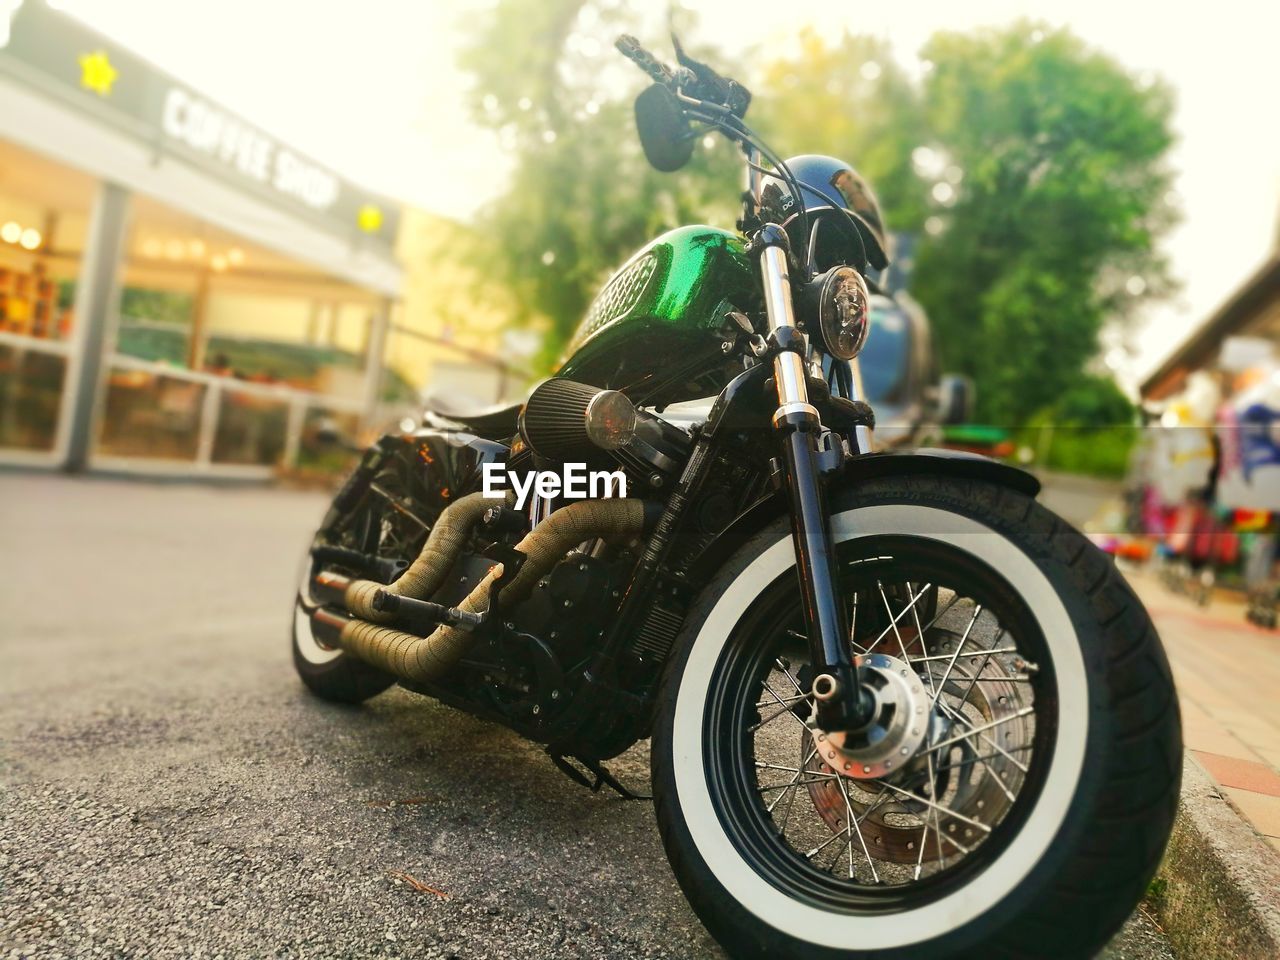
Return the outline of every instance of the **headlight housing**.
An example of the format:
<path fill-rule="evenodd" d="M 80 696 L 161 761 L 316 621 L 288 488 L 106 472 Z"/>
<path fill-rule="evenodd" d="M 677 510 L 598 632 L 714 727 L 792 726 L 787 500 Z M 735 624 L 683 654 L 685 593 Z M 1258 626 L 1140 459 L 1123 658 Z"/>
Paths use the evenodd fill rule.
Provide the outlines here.
<path fill-rule="evenodd" d="M 811 285 L 811 299 L 816 302 L 817 321 L 812 331 L 824 352 L 839 360 L 851 360 L 861 351 L 869 331 L 870 297 L 867 285 L 861 274 L 852 267 L 842 265 L 833 268 L 815 279 Z"/>

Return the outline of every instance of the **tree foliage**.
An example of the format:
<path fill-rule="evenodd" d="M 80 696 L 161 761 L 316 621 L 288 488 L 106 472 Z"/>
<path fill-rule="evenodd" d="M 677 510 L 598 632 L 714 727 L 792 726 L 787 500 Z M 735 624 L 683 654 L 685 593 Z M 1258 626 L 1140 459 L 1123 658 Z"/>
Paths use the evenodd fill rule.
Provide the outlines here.
<path fill-rule="evenodd" d="M 934 36 L 924 53 L 933 66 L 922 93 L 927 124 L 936 145 L 963 174 L 948 205 L 939 204 L 919 252 L 914 293 L 932 317 L 944 365 L 972 375 L 979 385 L 979 414 L 991 422 L 1016 423 L 1051 403 L 1082 377 L 1086 362 L 1096 353 L 1102 324 L 1121 315 L 1139 291 L 1162 285 L 1165 267 L 1155 252 L 1155 241 L 1170 219 L 1165 199 L 1170 176 L 1162 160 L 1171 142 L 1169 92 L 1158 84 L 1144 87 L 1107 56 L 1092 51 L 1071 34 L 1022 23 L 1004 30 Z"/>
<path fill-rule="evenodd" d="M 1136 408 L 1111 379 L 1095 375 L 1084 375 L 1055 401 L 1034 414 L 1018 432 L 1018 443 L 1032 451 L 1038 466 L 1053 470 L 1107 477 L 1123 477 L 1128 472 L 1132 449 L 1137 440 Z"/>
<path fill-rule="evenodd" d="M 710 49 L 696 52 L 745 81 L 757 93 L 750 119 L 782 154 L 829 153 L 851 161 L 875 187 L 891 229 L 920 233 L 911 291 L 930 314 L 943 366 L 976 379 L 980 418 L 1008 425 L 1023 423 L 1083 379 L 1103 325 L 1123 318 L 1136 300 L 1169 286 L 1155 243 L 1171 219 L 1167 203 L 1170 96 L 1164 86 L 1143 83 L 1068 32 L 1019 23 L 1003 29 L 935 35 L 923 52 L 930 67 L 921 81 L 905 71 L 882 40 L 846 33 L 830 43 L 812 31 L 801 33 L 795 53 L 767 63 L 755 75 L 735 69 L 734 57 Z M 632 127 L 631 98 L 644 80 L 610 48 L 618 31 L 660 36 L 604 0 L 498 0 L 461 62 L 475 79 L 473 105 L 476 118 L 494 129 L 516 160 L 508 184 L 481 219 L 486 258 L 522 304 L 523 319 L 548 318 L 548 359 L 557 354 L 605 277 L 637 248 L 664 229 L 691 222 L 733 223 L 741 168 L 733 147 L 719 138 L 698 149 L 693 163 L 676 175 L 656 173 L 645 163 Z"/>
<path fill-rule="evenodd" d="M 927 188 L 912 169 L 911 151 L 928 138 L 918 90 L 883 40 L 844 32 L 836 43 L 828 43 L 810 27 L 801 32 L 796 54 L 769 62 L 755 86 L 758 93 L 749 120 L 784 157 L 804 152 L 833 155 L 853 164 L 873 188 L 890 225 L 896 231 L 920 230 L 927 212 Z"/>
<path fill-rule="evenodd" d="M 488 240 L 486 255 L 521 299 L 524 318 L 541 317 L 550 321 L 543 362 L 553 360 L 582 317 L 592 297 L 613 269 L 659 232 L 689 223 L 711 222 L 726 226 L 733 223 L 741 175 L 729 144 L 714 141 L 698 149 L 692 163 L 677 175 L 656 173 L 646 162 L 634 132 L 630 95 L 644 85 L 641 75 L 612 51 L 612 38 L 633 25 L 613 8 L 575 0 L 501 0 L 462 59 L 476 79 L 473 105 L 477 119 L 499 131 L 501 139 L 515 149 L 517 163 L 504 193 L 481 215 L 481 232 Z"/>

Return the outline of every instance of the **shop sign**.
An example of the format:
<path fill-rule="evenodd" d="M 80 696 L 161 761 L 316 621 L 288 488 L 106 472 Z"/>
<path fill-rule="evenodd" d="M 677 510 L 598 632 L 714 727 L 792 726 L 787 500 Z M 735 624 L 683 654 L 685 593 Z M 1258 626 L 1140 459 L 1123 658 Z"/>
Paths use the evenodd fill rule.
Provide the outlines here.
<path fill-rule="evenodd" d="M 281 206 L 316 219 L 335 232 L 393 243 L 398 222 L 397 206 L 363 190 L 203 96 L 68 15 L 51 8 L 47 0 L 0 0 L 0 71 L 37 86 L 158 149 L 170 153 Z"/>
<path fill-rule="evenodd" d="M 254 128 L 181 87 L 174 85 L 164 95 L 161 124 L 165 134 L 215 161 L 320 211 L 331 209 L 339 196 L 341 188 L 337 176 L 319 165 L 301 157 Z"/>

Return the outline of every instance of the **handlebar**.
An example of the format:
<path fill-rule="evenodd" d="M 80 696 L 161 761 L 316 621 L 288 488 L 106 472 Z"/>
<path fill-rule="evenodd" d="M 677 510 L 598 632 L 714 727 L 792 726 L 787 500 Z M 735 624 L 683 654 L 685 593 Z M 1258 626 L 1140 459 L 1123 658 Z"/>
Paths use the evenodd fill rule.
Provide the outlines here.
<path fill-rule="evenodd" d="M 635 63 L 656 82 L 671 85 L 675 79 L 675 73 L 671 68 L 661 62 L 651 53 L 644 48 L 633 35 L 621 34 L 615 42 L 615 46 L 622 54 Z"/>
<path fill-rule="evenodd" d="M 616 39 L 615 46 L 622 54 L 635 63 L 657 83 L 663 84 L 673 91 L 707 102 L 740 118 L 744 115 L 751 100 L 751 94 L 744 86 L 729 78 L 723 77 L 710 67 L 687 56 L 674 34 L 672 38 L 680 66 L 674 69 L 659 60 L 642 46 L 636 38 L 623 33 Z"/>

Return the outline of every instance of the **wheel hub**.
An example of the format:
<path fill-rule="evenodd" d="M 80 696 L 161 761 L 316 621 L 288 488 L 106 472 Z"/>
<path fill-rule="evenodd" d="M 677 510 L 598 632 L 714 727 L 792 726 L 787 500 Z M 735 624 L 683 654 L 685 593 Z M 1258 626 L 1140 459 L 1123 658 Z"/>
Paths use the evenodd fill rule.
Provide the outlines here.
<path fill-rule="evenodd" d="M 873 720 L 867 726 L 855 731 L 826 731 L 816 727 L 811 728 L 812 742 L 818 759 L 832 770 L 854 779 L 865 780 L 879 779 L 906 765 L 927 739 L 932 708 L 931 697 L 910 665 L 903 660 L 879 653 L 860 658 L 864 679 L 875 692 L 876 708 Z"/>

